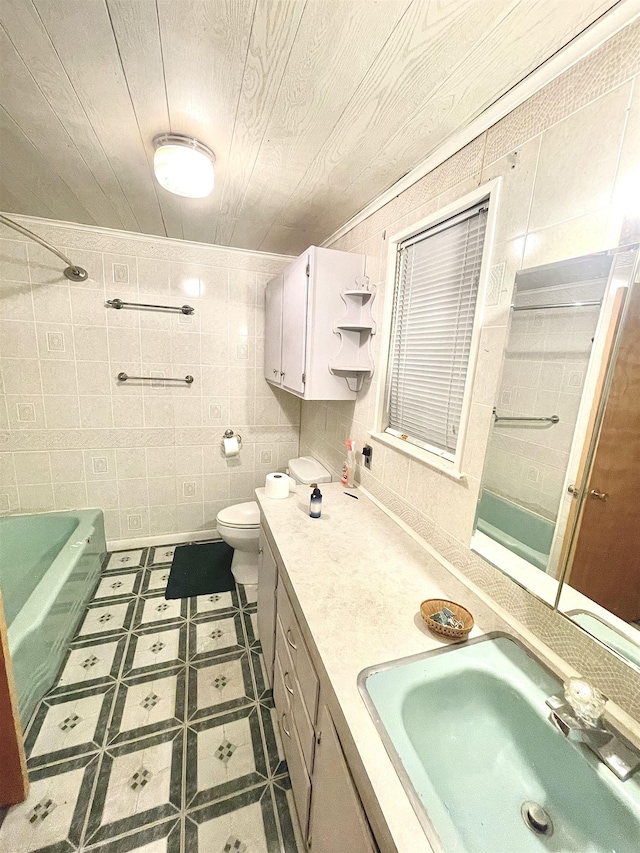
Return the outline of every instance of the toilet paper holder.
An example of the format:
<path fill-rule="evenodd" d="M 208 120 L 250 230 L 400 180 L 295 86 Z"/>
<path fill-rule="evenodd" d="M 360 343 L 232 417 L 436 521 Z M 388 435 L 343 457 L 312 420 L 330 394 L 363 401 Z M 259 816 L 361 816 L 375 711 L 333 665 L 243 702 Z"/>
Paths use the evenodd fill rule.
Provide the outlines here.
<path fill-rule="evenodd" d="M 237 438 L 238 442 L 239 449 L 243 448 L 242 447 L 242 439 L 239 434 L 235 434 L 232 429 L 227 429 L 224 433 L 223 438 L 221 441 L 221 448 L 224 449 L 224 439 L 234 438 L 233 437 Z"/>

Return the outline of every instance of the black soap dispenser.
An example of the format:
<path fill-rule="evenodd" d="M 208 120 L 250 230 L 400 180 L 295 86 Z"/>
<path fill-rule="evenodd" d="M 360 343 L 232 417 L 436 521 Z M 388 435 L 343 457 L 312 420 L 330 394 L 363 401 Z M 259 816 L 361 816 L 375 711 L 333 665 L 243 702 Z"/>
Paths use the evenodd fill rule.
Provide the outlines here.
<path fill-rule="evenodd" d="M 310 508 L 309 513 L 311 518 L 320 518 L 321 514 L 322 500 L 322 496 L 317 483 L 311 485 L 312 490 L 310 501 Z"/>

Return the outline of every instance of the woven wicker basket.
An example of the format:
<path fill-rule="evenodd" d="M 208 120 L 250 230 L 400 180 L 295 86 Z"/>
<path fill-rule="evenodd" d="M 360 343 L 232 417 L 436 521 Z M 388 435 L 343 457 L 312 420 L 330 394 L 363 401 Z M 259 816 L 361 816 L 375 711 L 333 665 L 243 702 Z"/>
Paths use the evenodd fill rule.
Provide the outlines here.
<path fill-rule="evenodd" d="M 441 599 L 429 599 L 422 602 L 420 608 L 421 616 L 429 628 L 433 632 L 449 638 L 461 640 L 466 639 L 474 625 L 474 621 L 470 612 L 462 606 L 452 601 Z M 445 606 L 454 613 L 456 618 L 463 622 L 463 627 L 458 629 L 449 626 L 443 625 L 431 619 L 431 615 L 439 611 Z"/>

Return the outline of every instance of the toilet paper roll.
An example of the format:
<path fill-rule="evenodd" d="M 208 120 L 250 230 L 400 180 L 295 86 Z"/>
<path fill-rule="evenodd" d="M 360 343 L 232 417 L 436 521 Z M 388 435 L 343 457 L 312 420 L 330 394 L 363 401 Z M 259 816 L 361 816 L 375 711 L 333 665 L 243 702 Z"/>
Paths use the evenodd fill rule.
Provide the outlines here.
<path fill-rule="evenodd" d="M 223 441 L 224 455 L 228 458 L 237 456 L 239 453 L 239 445 L 238 438 L 235 436 L 230 438 L 224 438 Z"/>
<path fill-rule="evenodd" d="M 290 478 L 285 474 L 277 473 L 269 473 L 266 478 L 265 485 L 265 493 L 268 498 L 277 499 L 284 499 L 288 497 L 290 489 Z"/>

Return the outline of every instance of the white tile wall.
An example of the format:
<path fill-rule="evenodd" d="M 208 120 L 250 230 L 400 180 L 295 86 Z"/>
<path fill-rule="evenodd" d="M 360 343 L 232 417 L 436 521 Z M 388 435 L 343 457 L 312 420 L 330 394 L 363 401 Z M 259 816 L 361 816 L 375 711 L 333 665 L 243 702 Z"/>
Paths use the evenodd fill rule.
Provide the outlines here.
<path fill-rule="evenodd" d="M 504 417 L 549 416 L 557 414 L 560 420 L 556 425 L 526 423 L 494 424 L 483 473 L 483 487 L 551 520 L 555 520 L 558 512 L 586 374 L 599 315 L 597 305 L 579 308 L 517 312 L 513 314 L 504 354 L 501 379 L 495 398 L 497 413 Z M 545 292 L 545 299 L 534 291 L 518 296 L 518 304 L 602 299 L 606 281 Z"/>
<path fill-rule="evenodd" d="M 0 370 L 3 392 L 0 403 L 0 512 L 40 511 L 97 506 L 105 511 L 108 539 L 214 529 L 217 511 L 232 502 L 249 498 L 269 470 L 281 467 L 298 452 L 300 401 L 267 385 L 262 378 L 263 329 L 262 308 L 265 283 L 290 262 L 283 256 L 238 251 L 33 220 L 23 222 L 87 268 L 90 278 L 82 284 L 69 284 L 56 257 L 4 227 L 0 232 Z M 194 316 L 174 313 L 107 308 L 104 300 L 116 297 L 131 301 L 194 306 Z M 227 461 L 219 453 L 222 433 L 229 426 L 244 437 L 239 458 Z M 118 372 L 159 377 L 158 383 L 117 382 Z M 192 386 L 163 383 L 161 377 L 194 375 Z"/>

